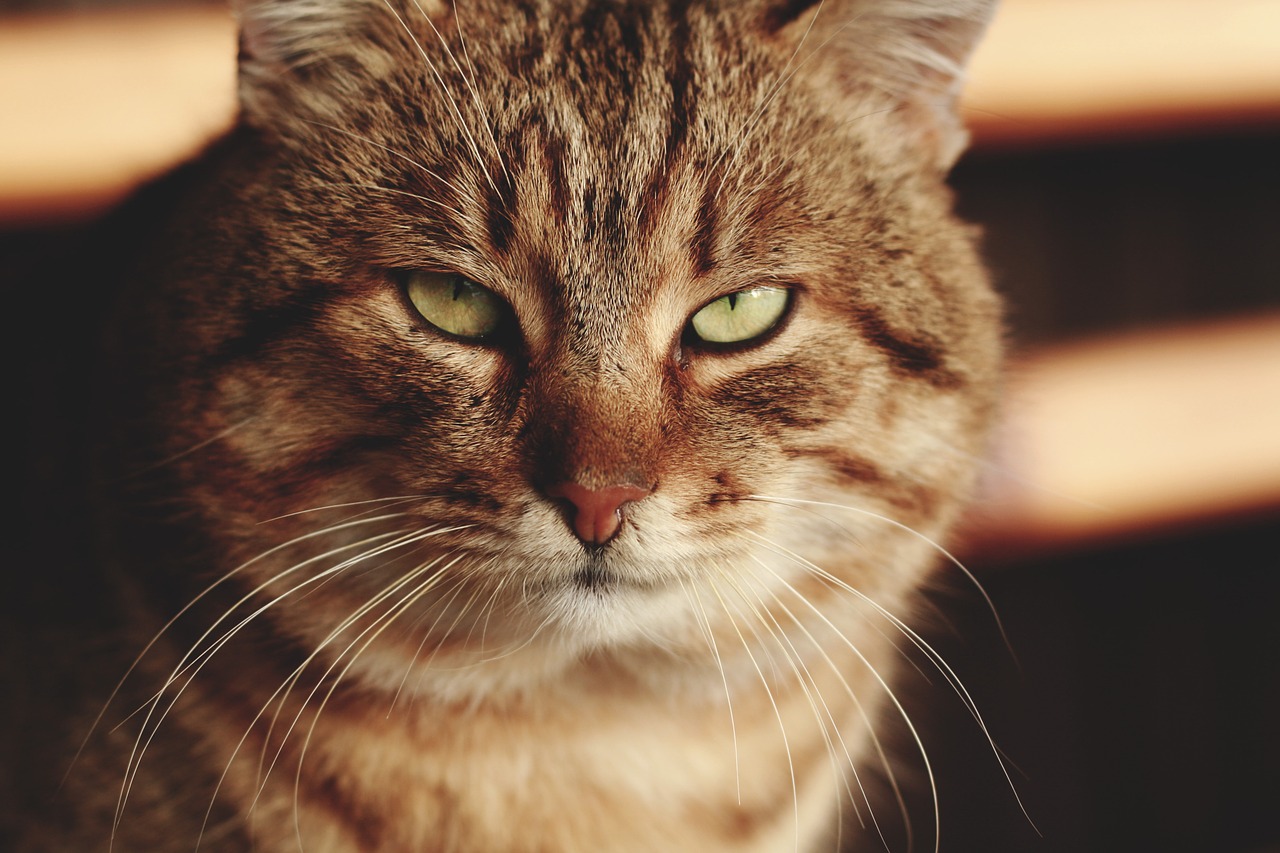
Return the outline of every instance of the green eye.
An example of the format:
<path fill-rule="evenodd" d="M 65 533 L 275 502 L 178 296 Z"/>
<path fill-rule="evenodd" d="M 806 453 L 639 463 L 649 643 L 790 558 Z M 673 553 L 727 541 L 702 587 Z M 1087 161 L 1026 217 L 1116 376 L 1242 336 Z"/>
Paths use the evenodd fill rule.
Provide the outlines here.
<path fill-rule="evenodd" d="M 405 291 L 413 305 L 427 322 L 445 332 L 461 338 L 482 339 L 497 330 L 504 318 L 504 303 L 495 293 L 458 274 L 439 273 L 414 271 L 408 275 Z"/>
<path fill-rule="evenodd" d="M 738 343 L 759 337 L 774 327 L 784 315 L 788 306 L 789 292 L 786 288 L 762 286 L 735 292 L 712 301 L 693 315 L 690 322 L 694 335 L 702 341 L 712 343 Z"/>

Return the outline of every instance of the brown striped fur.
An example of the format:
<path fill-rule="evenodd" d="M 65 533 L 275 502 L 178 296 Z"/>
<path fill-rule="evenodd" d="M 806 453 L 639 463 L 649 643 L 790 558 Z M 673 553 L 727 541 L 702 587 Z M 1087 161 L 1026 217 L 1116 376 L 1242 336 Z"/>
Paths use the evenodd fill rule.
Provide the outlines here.
<path fill-rule="evenodd" d="M 456 0 L 244 0 L 239 127 L 182 176 L 110 318 L 101 412 L 105 629 L 77 655 L 52 727 L 66 735 L 27 777 L 46 784 L 11 825 L 19 850 L 218 851 L 833 851 L 839 814 L 865 808 L 854 774 L 881 762 L 873 737 L 898 646 L 911 642 L 883 613 L 905 618 L 969 487 L 993 404 L 999 368 L 999 308 L 941 179 L 964 142 L 952 109 L 962 66 L 991 9 L 983 0 Z M 510 312 L 505 333 L 478 344 L 432 330 L 406 300 L 403 277 L 411 270 L 456 271 L 498 293 Z M 691 315 L 711 300 L 762 283 L 791 288 L 792 308 L 778 327 L 749 345 L 701 346 L 685 331 Z M 583 546 L 552 486 L 568 480 L 593 489 L 624 481 L 652 492 L 625 506 L 621 532 L 604 546 Z"/>

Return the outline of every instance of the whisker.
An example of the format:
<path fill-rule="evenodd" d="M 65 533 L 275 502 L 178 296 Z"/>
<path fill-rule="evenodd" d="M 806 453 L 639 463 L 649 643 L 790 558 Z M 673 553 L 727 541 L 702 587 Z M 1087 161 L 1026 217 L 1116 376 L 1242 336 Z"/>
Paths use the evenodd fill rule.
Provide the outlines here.
<path fill-rule="evenodd" d="M 787 736 L 785 723 L 768 679 L 751 650 L 751 645 L 743 634 L 719 588 L 712 582 L 710 586 L 726 615 L 730 624 L 742 644 L 743 648 L 758 676 L 777 720 L 787 760 L 793 798 L 793 813 L 795 817 L 795 847 L 799 849 L 800 828 L 799 819 L 798 786 L 795 768 L 789 740 Z"/>
<path fill-rule="evenodd" d="M 732 170 L 746 144 L 759 126 L 768 108 L 789 82 L 816 56 L 842 32 L 857 21 L 860 16 L 856 16 L 842 25 L 804 58 L 792 67 L 808 39 L 826 1 L 822 0 L 804 33 L 775 82 L 760 103 L 749 116 L 730 159 L 722 171 L 720 183 L 714 197 L 718 199 Z M 722 161 L 728 152 L 727 148 L 713 165 L 713 169 Z"/>
<path fill-rule="evenodd" d="M 348 527 L 401 517 L 403 512 L 359 521 L 351 521 L 302 535 L 274 547 L 230 571 L 208 586 L 198 594 L 163 625 L 147 643 L 134 659 L 117 683 L 91 724 L 89 730 L 72 760 L 69 773 L 111 705 L 130 676 L 145 657 L 161 638 L 179 619 L 220 586 L 255 563 L 283 549 L 294 546 L 306 540 L 333 533 Z M 139 711 L 135 710 L 124 719 L 123 723 Z M 67 780 L 64 774 L 63 783 Z"/>
<path fill-rule="evenodd" d="M 820 501 L 759 495 L 747 495 L 742 498 L 748 500 L 756 500 L 789 506 L 817 506 L 853 512 L 880 520 L 908 533 L 928 544 L 953 565 L 972 583 L 982 597 L 993 618 L 1008 652 L 1016 662 L 1017 658 L 996 605 L 985 588 L 973 573 L 957 557 L 938 542 L 913 528 L 888 516 L 869 510 L 853 506 Z"/>
<path fill-rule="evenodd" d="M 812 634 L 805 623 L 776 594 L 771 592 L 778 605 L 809 640 L 830 668 L 849 696 L 865 725 L 865 730 L 880 760 L 903 819 L 909 850 L 913 847 L 913 832 L 906 800 L 902 792 L 893 767 L 873 724 L 862 703 L 845 677 L 842 670 L 831 658 L 823 646 Z M 849 767 L 861 792 L 874 828 L 883 843 L 887 843 L 855 764 L 850 758 Z M 811 609 L 818 609 L 812 602 L 784 578 L 757 557 L 752 556 L 754 561 L 780 583 L 793 595 Z M 846 644 L 853 642 L 841 631 L 835 631 Z M 859 810 L 858 815 L 861 824 L 861 814 Z"/>
<path fill-rule="evenodd" d="M 454 123 L 467 140 L 476 164 L 485 177 L 490 187 L 495 193 L 499 192 L 496 184 L 484 162 L 474 136 L 468 127 L 457 102 L 440 72 L 415 34 L 388 0 L 383 0 L 383 4 L 391 13 L 411 40 L 432 73 L 447 101 Z"/>
<path fill-rule="evenodd" d="M 774 82 L 770 86 L 761 100 L 752 110 L 738 134 L 738 141 L 732 150 L 732 156 L 724 170 L 724 176 L 730 170 L 760 120 L 767 110 L 777 92 L 790 80 L 789 70 L 803 48 L 826 1 L 821 0 L 814 16 Z M 712 164 L 708 172 L 713 172 L 730 152 L 727 147 Z M 715 195 L 718 200 L 725 178 L 723 177 Z"/>
<path fill-rule="evenodd" d="M 457 598 L 464 588 L 468 577 L 464 576 L 457 579 L 449 596 L 439 602 L 440 610 L 430 627 L 423 631 L 423 637 L 415 651 L 414 655 L 405 669 L 405 673 L 393 696 L 386 717 L 391 716 L 410 674 L 416 669 L 420 655 L 432 637 L 448 609 Z M 444 632 L 444 637 L 448 637 L 468 610 L 478 592 L 473 593 L 472 602 L 468 603 Z M 440 645 L 436 645 L 422 669 L 429 669 L 440 649 Z"/>
<path fill-rule="evenodd" d="M 257 524 L 267 524 L 294 517 L 326 511 L 378 504 L 392 505 L 420 500 L 430 497 L 429 495 L 412 495 L 362 500 L 319 506 L 287 513 L 262 520 Z M 358 514 L 352 518 L 358 518 L 360 514 Z"/>
<path fill-rule="evenodd" d="M 930 660 L 951 686 L 979 728 L 995 755 L 999 766 L 1025 818 L 1035 828 L 1034 823 L 1019 796 L 1015 784 L 1003 758 L 1003 752 L 996 743 L 972 696 L 952 667 L 939 652 L 912 628 L 861 591 L 803 557 L 768 539 L 748 530 L 747 534 L 766 544 L 778 553 L 795 561 L 824 580 L 851 594 L 870 606 L 896 628 L 919 650 Z"/>
<path fill-rule="evenodd" d="M 680 584 L 696 606 L 695 617 L 707 641 L 718 668 L 724 689 L 734 752 L 736 790 L 737 804 L 742 805 L 741 771 L 737 729 L 731 693 L 726 670 L 706 610 L 696 586 L 690 587 L 681 579 Z"/>
<path fill-rule="evenodd" d="M 357 649 L 334 679 L 313 716 L 299 753 L 294 783 L 294 813 L 295 831 L 300 848 L 304 845 L 301 834 L 299 798 L 303 766 L 319 720 L 337 688 L 363 652 L 401 615 L 409 609 L 439 582 L 446 572 L 462 558 L 458 556 L 437 570 L 404 598 L 357 635 L 347 647 L 337 655 L 332 665 L 321 675 L 311 693 L 305 698 L 293 724 L 283 737 L 282 748 L 305 709 L 320 687 L 356 643 L 372 630 L 372 635 Z"/>
<path fill-rule="evenodd" d="M 482 651 L 487 645 L 487 639 L 490 625 L 490 621 L 502 592 L 504 591 L 510 579 L 509 575 L 502 575 L 500 578 L 483 610 L 485 614 L 482 627 L 480 641 L 480 647 Z"/>
<path fill-rule="evenodd" d="M 330 632 L 294 670 L 267 700 L 246 731 L 246 739 L 253 726 L 271 704 L 276 701 L 276 709 L 263 740 L 263 751 L 260 755 L 257 775 L 259 795 L 265 786 L 265 774 L 269 773 L 270 768 L 264 769 L 266 751 L 269 747 L 281 713 L 293 689 L 307 668 L 329 645 L 359 619 L 396 590 L 432 568 L 445 557 L 441 556 L 418 566 L 401 576 L 401 580 L 358 608 L 342 620 Z"/>
<path fill-rule="evenodd" d="M 446 54 L 466 86 L 473 103 L 480 115 L 483 126 L 488 135 L 504 177 L 510 182 L 511 177 L 508 171 L 489 118 L 488 112 L 475 87 L 476 78 L 474 68 L 465 52 L 466 48 L 461 29 L 461 22 L 457 12 L 456 3 L 452 3 L 459 40 L 467 60 L 467 66 L 472 72 L 469 77 L 461 67 L 448 43 L 417 0 L 413 0 L 414 4 L 439 41 Z"/>
<path fill-rule="evenodd" d="M 873 608 L 896 628 L 920 651 L 927 657 L 947 680 L 986 735 L 993 748 L 996 746 L 984 724 L 974 701 L 954 671 L 945 660 L 922 636 L 903 621 L 888 611 L 864 593 L 806 558 L 783 546 L 751 531 L 746 532 L 772 549 L 778 554 L 794 561 L 805 568 L 856 597 Z"/>
<path fill-rule="evenodd" d="M 402 517 L 404 512 L 341 523 L 302 535 L 269 549 L 228 572 L 206 587 L 163 625 L 142 649 L 116 684 L 93 721 L 63 778 L 64 782 L 107 712 L 128 680 L 146 656 L 176 622 L 219 587 L 258 562 L 280 551 L 297 545 L 305 541 L 361 525 Z M 179 671 L 175 669 L 164 686 L 158 691 L 155 697 L 143 706 L 152 705 L 152 709 Z M 209 636 L 221 621 L 231 614 L 229 610 L 197 640 L 196 647 Z M 380 537 L 373 537 L 328 553 L 333 554 L 351 547 L 358 547 Z M 131 783 L 129 768 L 134 765 L 135 756 L 131 754 L 126 770 L 126 779 Z M 122 801 L 118 806 L 116 820 L 112 831 L 113 839 L 123 805 Z M 153 713 L 149 711 L 139 735 L 139 742 Z M 139 709 L 126 716 L 116 728 L 138 713 Z M 190 655 L 190 651 L 179 663 L 180 668 Z M 122 792 L 122 796 L 127 800 L 127 792 Z"/>
<path fill-rule="evenodd" d="M 271 584 L 317 560 L 394 535 L 388 532 L 336 549 L 296 565 L 278 574 L 238 601 L 207 629 L 183 657 L 153 698 L 142 706 L 149 709 L 143 720 L 126 768 L 126 776 L 118 806 L 118 815 L 122 812 L 145 754 L 168 714 L 173 709 L 195 677 L 220 649 L 247 624 L 277 603 L 318 578 L 376 553 L 381 546 L 345 561 L 317 576 L 303 581 L 251 614 L 226 632 L 216 641 L 196 654 L 204 640 L 241 605 Z M 188 676 L 163 709 L 159 710 L 161 701 L 170 687 L 183 675 Z"/>
<path fill-rule="evenodd" d="M 255 726 L 274 702 L 276 710 L 263 738 L 263 753 L 259 758 L 257 793 L 247 809 L 252 812 L 265 789 L 269 777 L 287 745 L 289 737 L 305 712 L 307 705 L 350 649 L 369 631 L 378 625 L 388 614 L 379 617 L 340 652 L 301 704 L 297 713 L 282 737 L 279 746 L 269 764 L 265 762 L 265 751 L 269 748 L 279 717 L 290 694 L 304 672 L 331 643 L 379 604 L 391 597 L 402 588 L 428 572 L 446 558 L 442 555 L 411 570 L 372 599 L 366 602 L 345 618 L 328 634 L 269 697 L 247 728 L 224 768 L 223 775 L 219 782 L 220 787 L 237 755 Z M 429 588 L 449 566 L 445 566 L 430 576 L 418 589 Z"/>
<path fill-rule="evenodd" d="M 734 577 L 727 577 L 728 581 L 778 646 L 784 658 L 788 663 L 815 717 L 835 773 L 842 781 L 851 801 L 855 804 L 852 792 L 842 770 L 844 766 L 853 767 L 853 760 L 834 715 L 822 695 L 815 678 L 788 634 L 768 607 L 759 592 L 754 589 L 749 590 L 758 607 L 747 596 L 748 591 Z M 846 764 L 842 765 L 839 760 L 831 733 L 833 727 L 845 756 Z M 842 813 L 843 800 L 837 791 L 837 812 Z M 781 603 L 776 594 L 770 591 L 772 596 Z"/>
<path fill-rule="evenodd" d="M 196 676 L 217 652 L 248 624 L 265 612 L 303 588 L 331 577 L 355 565 L 399 547 L 466 527 L 456 528 L 438 528 L 406 534 L 380 534 L 360 542 L 340 547 L 297 564 L 261 584 L 234 604 L 205 631 L 181 660 L 151 701 L 126 769 L 126 779 L 118 806 L 117 823 L 144 755 L 167 715 L 173 708 Z M 249 614 L 206 648 L 195 654 L 208 637 L 243 604 L 288 575 L 300 570 L 310 564 L 350 549 L 389 537 L 398 537 L 393 542 L 380 544 L 300 582 Z M 174 694 L 166 707 L 153 722 L 153 717 L 164 694 L 189 669 L 189 674 L 185 682 Z M 279 545 L 264 554 L 279 550 Z M 405 514 L 396 514 L 389 517 L 399 517 Z"/>
<path fill-rule="evenodd" d="M 456 185 L 416 159 L 388 146 L 384 145 L 369 137 L 329 123 L 312 120 L 304 119 L 307 123 L 339 133 L 377 148 L 412 165 L 442 185 L 449 187 L 461 196 L 461 191 Z"/>
<path fill-rule="evenodd" d="M 191 666 L 202 659 L 206 659 L 247 624 L 283 600 L 302 589 L 318 582 L 322 585 L 351 567 L 405 545 L 415 543 L 439 534 L 466 528 L 435 528 L 424 531 L 402 532 L 387 532 L 313 556 L 271 577 L 243 596 L 220 617 L 211 624 L 183 658 L 160 690 L 160 694 Z M 393 540 L 379 544 L 369 550 L 348 558 L 308 578 L 272 599 L 245 617 L 217 640 L 194 657 L 191 656 L 213 632 L 240 607 L 286 577 L 310 565 L 336 555 L 344 551 L 386 539 Z"/>
<path fill-rule="evenodd" d="M 940 803 L 935 775 L 922 738 L 906 710 L 886 680 L 865 656 L 823 612 L 801 595 L 800 600 L 805 603 L 818 619 L 828 627 L 859 660 L 879 686 L 894 707 L 906 726 L 921 756 L 928 780 L 932 796 L 934 815 L 935 837 L 935 853 L 940 852 Z"/>
<path fill-rule="evenodd" d="M 443 209 L 456 212 L 445 202 L 405 190 L 375 184 L 350 182 L 341 184 L 329 182 L 317 182 L 322 185 L 340 187 L 350 187 L 387 193 L 412 198 Z"/>
<path fill-rule="evenodd" d="M 184 450 L 175 453 L 161 460 L 146 465 L 122 476 L 121 480 L 139 477 L 170 465 L 205 448 L 210 446 L 244 428 L 257 420 L 258 415 L 251 415 L 207 438 L 200 441 Z"/>

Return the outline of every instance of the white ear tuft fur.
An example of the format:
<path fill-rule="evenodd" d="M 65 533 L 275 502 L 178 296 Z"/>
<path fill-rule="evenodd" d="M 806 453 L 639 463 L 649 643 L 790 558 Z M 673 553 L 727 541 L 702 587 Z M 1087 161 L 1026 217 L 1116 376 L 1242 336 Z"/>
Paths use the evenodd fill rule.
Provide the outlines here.
<path fill-rule="evenodd" d="M 966 64 L 998 5 L 996 0 L 816 0 L 800 14 L 792 14 L 780 34 L 793 39 L 804 39 L 803 53 L 835 73 L 841 84 L 863 102 L 898 108 L 912 132 L 941 169 L 948 169 L 968 141 L 955 109 L 964 80 Z M 775 16 L 805 4 L 792 1 L 772 4 Z"/>

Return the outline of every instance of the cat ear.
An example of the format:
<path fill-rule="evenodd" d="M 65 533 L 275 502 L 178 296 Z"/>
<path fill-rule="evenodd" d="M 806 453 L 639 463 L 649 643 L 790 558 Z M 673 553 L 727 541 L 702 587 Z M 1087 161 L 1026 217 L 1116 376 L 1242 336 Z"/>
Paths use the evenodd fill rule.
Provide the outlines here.
<path fill-rule="evenodd" d="M 393 3 L 382 0 L 235 0 L 233 5 L 240 27 L 239 56 L 239 94 L 243 117 L 253 125 L 267 128 L 296 115 L 319 119 L 338 115 L 362 82 L 384 77 L 395 63 L 387 48 L 406 38 L 407 22 L 414 16 L 436 19 L 448 14 L 448 0 L 414 0 L 408 3 Z"/>
<path fill-rule="evenodd" d="M 949 169 L 969 141 L 956 109 L 968 59 L 993 15 L 997 0 L 764 0 L 761 21 L 766 32 L 797 52 L 797 60 L 811 66 L 850 95 L 859 110 L 891 109 L 900 118 L 913 143 L 942 170 Z"/>

